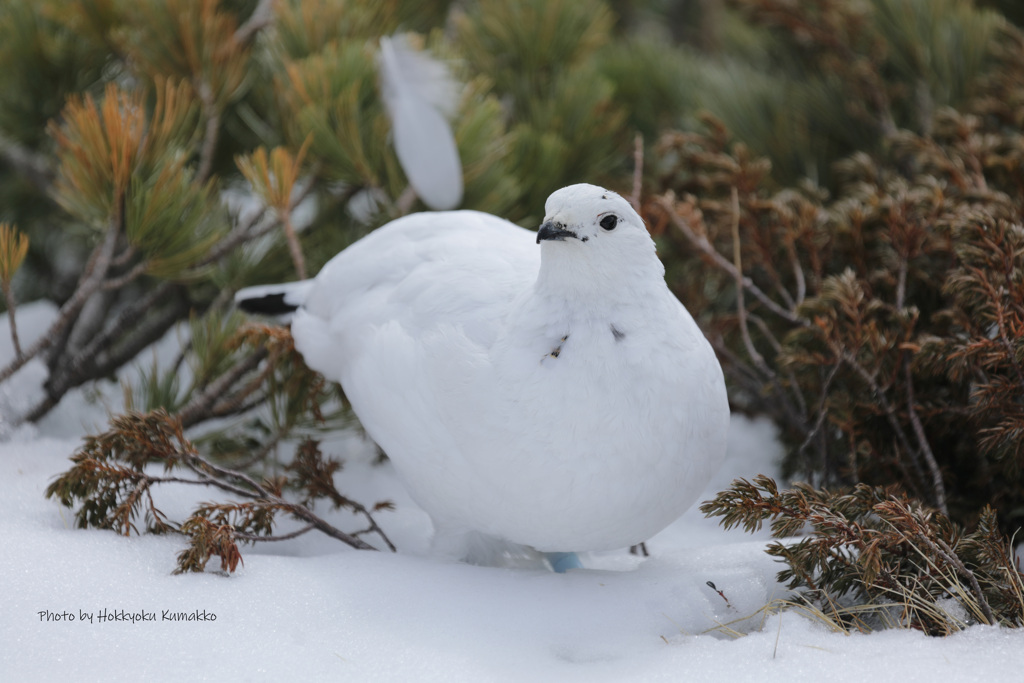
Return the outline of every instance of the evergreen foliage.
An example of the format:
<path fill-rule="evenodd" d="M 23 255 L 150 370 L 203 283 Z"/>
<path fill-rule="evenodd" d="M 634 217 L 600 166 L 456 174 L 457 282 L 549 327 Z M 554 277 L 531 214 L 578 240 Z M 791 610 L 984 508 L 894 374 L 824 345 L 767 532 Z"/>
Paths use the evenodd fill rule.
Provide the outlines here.
<path fill-rule="evenodd" d="M 484 210 L 533 226 L 550 191 L 574 182 L 602 183 L 638 201 L 658 240 L 670 283 L 703 326 L 724 364 L 735 408 L 769 414 L 782 428 L 788 471 L 818 486 L 897 485 L 952 520 L 937 537 L 953 547 L 952 524 L 975 524 L 1009 533 L 1024 524 L 1024 341 L 1023 263 L 1024 47 L 1017 4 L 1008 0 L 734 0 L 715 2 L 516 0 L 403 2 L 399 0 L 9 0 L 0 7 L 0 278 L 9 314 L 19 302 L 48 296 L 61 308 L 50 330 L 0 363 L 0 383 L 36 358 L 50 371 L 43 400 L 17 419 L 39 420 L 73 388 L 111 377 L 171 330 L 178 329 L 184 346 L 172 363 L 141 366 L 125 392 L 129 414 L 113 418 L 110 432 L 90 440 L 49 493 L 79 508 L 80 523 L 128 532 L 147 510 L 147 529 L 184 531 L 192 539 L 179 568 L 200 571 L 213 556 L 230 572 L 241 562 L 237 543 L 265 537 L 276 514 L 304 518 L 318 498 L 373 518 L 332 486 L 339 469 L 301 439 L 329 426 L 355 424 L 340 393 L 304 367 L 285 330 L 247 324 L 231 310 L 232 293 L 242 286 L 314 275 L 329 257 L 379 224 L 422 208 L 390 144 L 391 125 L 380 95 L 375 57 L 380 37 L 411 30 L 410 42 L 447 63 L 459 84 L 452 124 L 464 174 L 463 208 Z M 154 461 L 241 496 L 244 502 L 204 507 L 182 523 L 161 517 L 151 500 Z M 859 500 L 863 510 L 892 501 L 872 488 L 849 494 L 802 493 L 819 511 Z M 910 519 L 920 508 L 908 499 L 886 519 Z M 917 617 L 929 633 L 944 629 L 931 615 Z"/>
<path fill-rule="evenodd" d="M 695 302 L 721 356 L 737 403 L 775 415 L 790 446 L 788 469 L 822 485 L 900 482 L 907 491 L 961 521 L 971 521 L 987 503 L 995 506 L 1008 533 L 1024 523 L 1019 406 L 1022 388 L 1019 371 L 1021 293 L 1021 133 L 990 104 L 1020 89 L 1019 34 L 1010 31 L 1002 44 L 1004 67 L 982 85 L 971 114 L 944 108 L 935 113 L 926 136 L 904 129 L 886 136 L 878 154 L 858 153 L 834 165 L 841 186 L 833 197 L 811 186 L 775 189 L 769 162 L 732 141 L 722 124 L 712 123 L 708 134 L 675 134 L 662 141 L 661 157 L 669 161 L 659 182 L 667 191 L 652 213 L 653 221 L 674 226 L 668 236 L 683 259 L 710 261 L 718 275 L 710 281 L 707 268 L 678 268 L 669 274 L 685 301 Z M 719 295 L 731 288 L 731 300 Z"/>
<path fill-rule="evenodd" d="M 859 3 L 842 0 L 729 0 L 728 5 L 749 19 L 763 31 L 760 44 L 766 59 L 760 64 L 751 60 L 729 67 L 728 87 L 711 90 L 706 106 L 758 153 L 771 157 L 776 179 L 789 184 L 806 177 L 829 188 L 835 185 L 830 166 L 833 161 L 856 150 L 877 152 L 886 136 L 902 128 L 927 135 L 935 111 L 944 106 L 961 106 L 971 98 L 973 87 L 991 64 L 996 38 L 1005 23 L 999 14 L 977 9 L 970 0 L 867 0 Z M 742 92 L 748 84 L 754 92 Z"/>
<path fill-rule="evenodd" d="M 720 518 L 724 527 L 742 526 L 752 532 L 769 521 L 773 538 L 785 538 L 804 533 L 796 543 L 771 542 L 767 552 L 787 565 L 777 578 L 799 592 L 800 599 L 843 627 L 867 631 L 880 625 L 910 627 L 932 635 L 948 635 L 975 623 L 1017 628 L 1024 626 L 1024 578 L 1007 539 L 1000 534 L 995 512 L 986 506 L 975 529 L 967 534 L 945 516 L 925 507 L 890 488 L 859 486 L 850 491 L 832 492 L 803 485 L 781 492 L 773 480 L 760 475 L 752 482 L 737 479 L 730 488 L 700 507 L 707 516 Z"/>

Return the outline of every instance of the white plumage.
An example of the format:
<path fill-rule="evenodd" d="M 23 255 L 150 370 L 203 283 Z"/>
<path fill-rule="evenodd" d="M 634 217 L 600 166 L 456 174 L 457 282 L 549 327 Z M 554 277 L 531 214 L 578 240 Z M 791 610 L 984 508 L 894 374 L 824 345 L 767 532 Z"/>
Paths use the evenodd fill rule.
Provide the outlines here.
<path fill-rule="evenodd" d="M 291 326 L 297 347 L 311 367 L 340 383 L 369 435 L 384 449 L 414 499 L 429 513 L 446 546 L 477 533 L 546 551 L 605 550 L 640 543 L 665 527 L 692 505 L 725 454 L 729 412 L 721 368 L 694 320 L 665 285 L 664 269 L 639 215 L 617 194 L 592 185 L 574 185 L 553 193 L 546 203 L 546 220 L 537 234 L 487 214 L 471 211 L 413 214 L 382 227 L 333 258 L 305 291 L 293 287 L 289 297 L 305 296 Z"/>
<path fill-rule="evenodd" d="M 392 124 L 393 142 L 398 159 L 412 187 L 427 206 L 436 210 L 456 208 L 461 202 L 463 194 L 462 168 L 458 150 L 448 119 L 453 115 L 459 96 L 457 86 L 443 63 L 412 47 L 405 35 L 381 38 L 378 62 L 382 95 Z"/>

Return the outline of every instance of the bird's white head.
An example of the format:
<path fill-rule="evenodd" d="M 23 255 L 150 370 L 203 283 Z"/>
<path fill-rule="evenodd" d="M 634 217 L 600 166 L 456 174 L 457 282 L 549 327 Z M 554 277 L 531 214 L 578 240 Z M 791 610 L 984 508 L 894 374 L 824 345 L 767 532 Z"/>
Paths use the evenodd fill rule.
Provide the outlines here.
<path fill-rule="evenodd" d="M 641 218 L 627 201 L 615 192 L 590 184 L 577 184 L 560 189 L 549 196 L 545 206 L 546 216 L 537 233 L 537 243 L 541 245 L 542 263 L 539 281 L 548 285 L 584 289 L 609 290 L 631 282 L 640 284 L 655 281 L 664 285 L 664 269 L 655 253 L 655 246 Z"/>

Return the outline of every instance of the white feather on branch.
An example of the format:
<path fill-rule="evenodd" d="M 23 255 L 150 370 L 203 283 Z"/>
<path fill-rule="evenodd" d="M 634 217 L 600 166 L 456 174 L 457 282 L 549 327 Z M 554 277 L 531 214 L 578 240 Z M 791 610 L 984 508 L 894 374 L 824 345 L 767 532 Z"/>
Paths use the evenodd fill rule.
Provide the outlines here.
<path fill-rule="evenodd" d="M 398 159 L 415 192 L 431 210 L 447 210 L 455 208 L 461 203 L 463 193 L 462 166 L 452 131 L 447 118 L 453 115 L 458 99 L 458 86 L 442 62 L 414 49 L 404 35 L 381 37 L 378 64 L 382 94 L 393 127 L 393 141 Z"/>

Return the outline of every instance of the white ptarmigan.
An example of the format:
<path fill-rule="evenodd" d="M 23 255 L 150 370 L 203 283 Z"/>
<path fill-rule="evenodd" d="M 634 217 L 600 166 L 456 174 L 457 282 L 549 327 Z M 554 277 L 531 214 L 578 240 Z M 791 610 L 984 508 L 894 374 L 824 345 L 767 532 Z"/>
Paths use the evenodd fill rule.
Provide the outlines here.
<path fill-rule="evenodd" d="M 237 298 L 243 307 L 266 297 L 297 307 L 291 326 L 296 345 L 309 366 L 341 385 L 366 431 L 387 454 L 414 500 L 432 517 L 440 543 L 457 548 L 459 539 L 479 534 L 548 552 L 557 570 L 579 566 L 571 552 L 612 549 L 637 544 L 664 528 L 692 505 L 725 456 L 729 411 L 722 372 L 711 347 L 688 312 L 668 289 L 654 243 L 636 212 L 617 193 L 580 183 L 554 192 L 545 203 L 546 217 L 536 234 L 486 213 L 463 211 L 413 214 L 383 226 L 335 256 L 312 281 L 243 290 Z"/>

